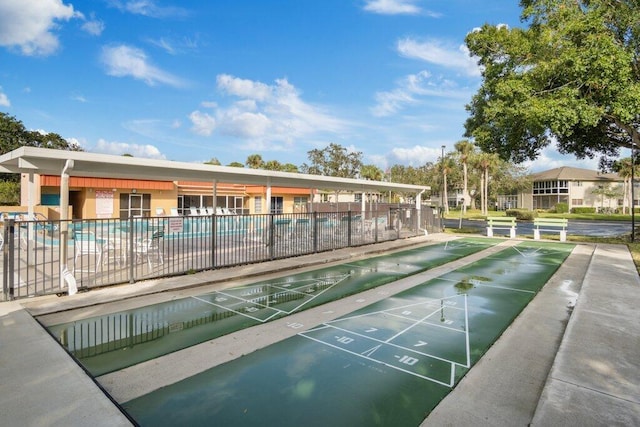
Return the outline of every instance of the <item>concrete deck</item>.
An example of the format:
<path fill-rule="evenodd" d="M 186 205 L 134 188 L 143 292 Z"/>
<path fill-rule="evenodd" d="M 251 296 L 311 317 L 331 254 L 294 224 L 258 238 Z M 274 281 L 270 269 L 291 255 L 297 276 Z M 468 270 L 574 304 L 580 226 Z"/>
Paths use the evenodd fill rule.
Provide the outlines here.
<path fill-rule="evenodd" d="M 579 245 L 543 289 L 502 336 L 421 425 L 428 426 L 501 425 L 640 425 L 640 317 L 636 314 L 640 303 L 640 280 L 627 248 L 621 245 Z M 451 235 L 437 234 L 431 236 L 347 249 L 328 253 L 98 290 L 72 297 L 47 297 L 0 303 L 0 409 L 2 424 L 32 426 L 131 425 L 129 421 L 101 389 L 106 388 L 116 400 L 123 401 L 160 384 L 145 382 L 138 391 L 122 387 L 126 375 L 149 375 L 148 367 L 140 366 L 99 378 L 97 383 L 78 366 L 31 315 L 70 316 L 63 311 L 84 307 L 95 315 L 105 311 L 158 302 L 176 296 L 255 281 L 257 276 L 283 274 L 293 268 L 316 268 L 327 263 L 399 249 L 407 246 L 451 239 Z M 488 250 L 371 291 L 367 294 L 334 302 L 335 311 L 324 306 L 297 314 L 306 326 L 324 321 L 328 310 L 335 317 L 358 308 L 364 298 L 367 304 L 487 255 L 493 248 Z M 228 340 L 227 357 L 236 357 L 283 339 L 279 322 L 275 321 L 217 339 Z M 197 358 L 197 349 L 185 349 L 182 354 Z M 516 241 L 505 240 L 501 245 L 509 245 Z M 167 355 L 165 361 L 170 364 L 172 355 Z M 182 376 L 190 373 L 171 372 Z M 290 316 L 281 321 L 293 321 Z"/>

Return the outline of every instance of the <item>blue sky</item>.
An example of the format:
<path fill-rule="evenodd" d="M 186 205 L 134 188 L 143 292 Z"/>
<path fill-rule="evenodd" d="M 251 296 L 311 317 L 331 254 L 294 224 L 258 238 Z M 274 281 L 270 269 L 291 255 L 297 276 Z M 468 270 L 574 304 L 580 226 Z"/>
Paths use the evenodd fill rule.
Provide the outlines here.
<path fill-rule="evenodd" d="M 485 23 L 520 26 L 518 0 L 179 0 L 0 0 L 0 110 L 19 118 L 28 129 L 57 132 L 66 139 L 79 143 L 86 151 L 201 163 L 215 157 L 225 164 L 235 161 L 244 162 L 249 154 L 260 154 L 264 159 L 299 165 L 308 161 L 307 151 L 334 143 L 363 153 L 363 161 L 384 168 L 396 164 L 417 166 L 439 159 L 442 144 L 449 150 L 463 137 L 466 105 L 481 83 L 479 69 L 464 49 L 464 35 Z M 596 161 L 577 162 L 573 157 L 560 157 L 551 147 L 529 166 L 533 172 L 563 165 L 596 168 Z"/>

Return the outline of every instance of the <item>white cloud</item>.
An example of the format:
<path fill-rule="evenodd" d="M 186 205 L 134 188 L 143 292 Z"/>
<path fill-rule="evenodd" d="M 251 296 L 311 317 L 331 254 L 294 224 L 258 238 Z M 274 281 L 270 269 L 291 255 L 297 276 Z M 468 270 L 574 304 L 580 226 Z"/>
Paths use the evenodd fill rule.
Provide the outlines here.
<path fill-rule="evenodd" d="M 129 76 L 142 81 L 151 86 L 158 84 L 165 84 L 170 86 L 179 87 L 184 86 L 185 82 L 179 78 L 151 64 L 145 52 L 137 48 L 125 45 L 118 45 L 103 47 L 101 58 L 106 67 L 107 74 L 118 77 L 124 77 Z"/>
<path fill-rule="evenodd" d="M 393 91 L 381 92 L 376 93 L 375 98 L 377 103 L 371 110 L 372 114 L 377 117 L 386 116 L 390 115 L 398 111 L 406 104 L 413 104 L 417 102 L 410 91 L 405 90 L 405 88 L 397 88 Z"/>
<path fill-rule="evenodd" d="M 124 143 L 120 142 L 110 141 L 104 139 L 100 139 L 94 148 L 93 146 L 92 152 L 115 155 L 130 154 L 134 157 L 160 159 L 165 159 L 165 156 L 161 153 L 157 147 L 149 144 L 144 145 Z"/>
<path fill-rule="evenodd" d="M 104 30 L 105 26 L 104 22 L 103 22 L 92 17 L 92 18 L 84 23 L 81 28 L 87 33 L 94 36 L 100 36 Z"/>
<path fill-rule="evenodd" d="M 468 92 L 463 89 L 460 89 L 456 83 L 450 80 L 442 78 L 432 78 L 431 74 L 427 71 L 421 71 L 417 73 L 408 75 L 396 82 L 396 88 L 390 91 L 384 91 L 376 93 L 375 97 L 376 101 L 376 105 L 371 108 L 371 112 L 374 116 L 379 117 L 389 116 L 404 108 L 406 105 L 420 103 L 420 98 L 429 97 L 434 97 L 465 100 L 470 96 Z"/>
<path fill-rule="evenodd" d="M 221 125 L 219 130 L 224 134 L 242 138 L 250 139 L 259 138 L 265 135 L 271 124 L 269 119 L 264 113 L 256 113 L 249 111 L 245 111 L 240 108 L 232 108 L 221 112 L 220 121 Z"/>
<path fill-rule="evenodd" d="M 417 14 L 422 10 L 414 4 L 415 0 L 367 0 L 363 10 L 375 13 L 382 14 Z"/>
<path fill-rule="evenodd" d="M 10 100 L 9 99 L 5 93 L 3 91 L 2 87 L 0 87 L 0 106 L 9 107 L 11 106 Z"/>
<path fill-rule="evenodd" d="M 552 143 L 541 151 L 539 156 L 535 160 L 523 162 L 522 165 L 529 169 L 533 173 L 544 171 L 565 166 L 587 169 L 594 170 L 598 170 L 599 157 L 596 157 L 592 159 L 587 158 L 583 159 L 578 159 L 571 155 L 563 155 L 558 152 L 557 149 L 556 143 Z"/>
<path fill-rule="evenodd" d="M 303 101 L 298 90 L 285 79 L 278 79 L 272 85 L 224 74 L 217 77 L 217 87 L 222 94 L 236 99 L 227 105 L 209 101 L 200 103 L 203 108 L 210 108 L 212 112 L 193 111 L 189 117 L 192 123 L 192 130 L 200 135 L 209 136 L 216 132 L 245 140 L 246 146 L 265 148 L 279 148 L 280 143 L 290 144 L 303 137 L 308 138 L 327 133 L 332 134 L 341 133 L 346 127 L 345 123 L 323 111 L 321 107 L 312 105 Z"/>
<path fill-rule="evenodd" d="M 428 162 L 437 162 L 441 155 L 441 145 L 438 145 L 437 148 L 416 145 L 416 146 L 409 148 L 394 148 L 389 156 L 393 159 L 390 163 L 393 164 L 398 163 L 414 166 L 420 166 L 425 164 Z"/>
<path fill-rule="evenodd" d="M 45 56 L 55 53 L 59 46 L 59 41 L 55 31 L 59 28 L 58 21 L 67 21 L 73 18 L 82 18 L 82 14 L 75 11 L 72 5 L 66 5 L 60 0 L 2 0 L 0 4 L 0 45 L 12 48 L 17 46 L 23 55 L 38 55 Z"/>
<path fill-rule="evenodd" d="M 446 68 L 458 70 L 469 76 L 480 76 L 480 69 L 477 64 L 477 61 L 470 56 L 468 48 L 464 45 L 452 46 L 440 40 L 433 39 L 420 42 L 410 38 L 398 40 L 397 49 L 400 55 L 410 58 L 417 59 Z"/>
<path fill-rule="evenodd" d="M 189 14 L 186 9 L 177 7 L 166 7 L 158 6 L 154 0 L 129 0 L 127 1 L 113 0 L 109 3 L 120 11 L 128 13 L 141 15 L 154 18 L 171 18 L 184 17 Z"/>
<path fill-rule="evenodd" d="M 86 103 L 87 101 L 87 100 L 83 95 L 79 94 L 72 94 L 71 97 L 72 100 L 82 103 Z"/>
<path fill-rule="evenodd" d="M 189 116 L 189 118 L 193 124 L 192 131 L 200 135 L 206 136 L 210 136 L 213 132 L 216 126 L 216 119 L 212 116 L 207 113 L 203 113 L 199 111 L 193 111 Z"/>
<path fill-rule="evenodd" d="M 152 39 L 150 38 L 146 39 L 147 42 L 171 55 L 177 55 L 198 49 L 200 43 L 197 36 L 193 38 L 186 37 L 178 38 L 168 38 L 162 37 L 158 39 Z"/>
<path fill-rule="evenodd" d="M 230 75 L 225 74 L 217 76 L 217 83 L 218 89 L 229 95 L 259 101 L 264 101 L 272 96 L 272 87 L 260 82 L 255 82 L 250 80 L 237 78 Z"/>

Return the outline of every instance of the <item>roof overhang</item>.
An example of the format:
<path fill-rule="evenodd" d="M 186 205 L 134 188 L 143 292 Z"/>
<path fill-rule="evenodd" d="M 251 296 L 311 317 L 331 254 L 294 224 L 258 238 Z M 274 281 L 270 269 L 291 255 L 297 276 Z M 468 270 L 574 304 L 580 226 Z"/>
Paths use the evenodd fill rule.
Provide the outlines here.
<path fill-rule="evenodd" d="M 0 172 L 9 173 L 35 173 L 45 175 L 60 175 L 68 159 L 73 161 L 73 168 L 68 171 L 69 175 L 91 177 L 169 181 L 188 181 L 212 182 L 304 188 L 330 189 L 344 191 L 367 192 L 390 191 L 406 193 L 419 193 L 430 189 L 430 186 L 413 185 L 379 181 L 375 181 L 263 170 L 203 164 L 139 158 L 82 152 L 29 147 L 22 147 L 0 156 Z"/>

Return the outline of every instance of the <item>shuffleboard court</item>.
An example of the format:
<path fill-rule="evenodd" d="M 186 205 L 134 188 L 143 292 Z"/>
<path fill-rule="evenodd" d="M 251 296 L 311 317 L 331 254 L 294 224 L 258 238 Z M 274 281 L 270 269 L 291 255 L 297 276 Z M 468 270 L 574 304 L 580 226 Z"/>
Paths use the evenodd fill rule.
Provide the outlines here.
<path fill-rule="evenodd" d="M 499 243 L 499 239 L 465 238 L 438 244 L 419 247 L 395 253 L 304 272 L 299 272 L 280 278 L 143 307 L 47 327 L 70 353 L 74 355 L 92 375 L 98 376 L 121 369 L 240 330 L 367 290 L 435 267 L 485 249 Z"/>
<path fill-rule="evenodd" d="M 575 247 L 570 244 L 536 243 L 523 242 L 332 321 L 324 323 L 281 342 L 124 403 L 123 407 L 141 425 L 172 425 L 180 423 L 191 425 L 367 426 L 376 425 L 417 426 L 451 390 L 535 296 Z"/>

